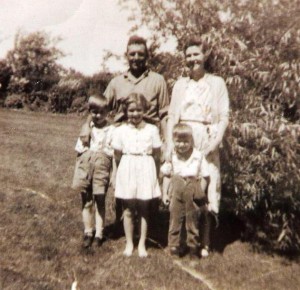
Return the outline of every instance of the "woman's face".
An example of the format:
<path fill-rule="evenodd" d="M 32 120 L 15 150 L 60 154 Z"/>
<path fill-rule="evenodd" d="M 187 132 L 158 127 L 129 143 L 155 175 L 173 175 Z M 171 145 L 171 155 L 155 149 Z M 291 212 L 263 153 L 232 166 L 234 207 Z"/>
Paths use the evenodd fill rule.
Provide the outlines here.
<path fill-rule="evenodd" d="M 188 67 L 191 71 L 201 70 L 204 71 L 205 56 L 200 46 L 191 46 L 186 49 L 185 56 L 186 63 Z"/>
<path fill-rule="evenodd" d="M 127 109 L 127 115 L 129 123 L 130 123 L 136 126 L 137 125 L 143 120 L 144 110 L 142 104 L 138 103 L 130 103 Z"/>

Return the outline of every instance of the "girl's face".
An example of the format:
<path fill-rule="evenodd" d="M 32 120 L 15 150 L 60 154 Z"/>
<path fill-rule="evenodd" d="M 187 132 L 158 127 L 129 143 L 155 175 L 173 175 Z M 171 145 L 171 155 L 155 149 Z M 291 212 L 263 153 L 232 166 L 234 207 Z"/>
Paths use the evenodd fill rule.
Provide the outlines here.
<path fill-rule="evenodd" d="M 142 104 L 138 103 L 130 103 L 127 109 L 127 115 L 129 123 L 130 123 L 136 126 L 137 125 L 142 122 L 144 113 L 144 110 Z"/>

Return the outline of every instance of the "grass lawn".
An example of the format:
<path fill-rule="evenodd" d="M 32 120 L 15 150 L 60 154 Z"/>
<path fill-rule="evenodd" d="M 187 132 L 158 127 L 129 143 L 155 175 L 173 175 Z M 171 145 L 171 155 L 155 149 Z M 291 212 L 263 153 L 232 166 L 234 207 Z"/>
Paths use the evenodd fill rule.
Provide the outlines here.
<path fill-rule="evenodd" d="M 221 221 L 219 230 L 215 232 L 214 240 L 215 250 L 209 258 L 196 261 L 187 256 L 181 259 L 170 257 L 165 249 L 166 220 L 167 212 L 161 212 L 157 229 L 157 233 L 165 236 L 160 240 L 149 241 L 148 251 L 150 256 L 146 259 L 139 259 L 136 252 L 128 259 L 122 256 L 125 241 L 124 237 L 109 240 L 100 248 L 93 247 L 90 251 L 81 251 L 82 233 L 80 197 L 70 189 L 75 159 L 74 145 L 84 117 L 68 116 L 5 110 L 1 109 L 0 113 L 1 139 L 0 168 L 0 204 L 1 208 L 0 229 L 0 289 L 71 289 L 72 282 L 76 279 L 80 290 L 91 289 L 219 289 L 300 289 L 300 266 L 298 262 L 253 251 L 250 245 L 239 240 L 238 224 L 234 218 L 229 216 Z M 107 224 L 113 222 L 112 191 L 107 196 Z"/>

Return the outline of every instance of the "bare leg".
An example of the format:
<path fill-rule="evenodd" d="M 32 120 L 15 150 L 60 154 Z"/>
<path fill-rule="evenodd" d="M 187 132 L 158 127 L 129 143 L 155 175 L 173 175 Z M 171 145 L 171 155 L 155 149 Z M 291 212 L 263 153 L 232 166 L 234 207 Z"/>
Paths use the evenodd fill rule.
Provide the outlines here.
<path fill-rule="evenodd" d="M 138 246 L 138 249 L 139 257 L 147 257 L 148 255 L 147 251 L 146 250 L 146 242 L 148 226 L 148 222 L 146 218 L 145 217 L 141 217 L 141 229 L 140 238 Z"/>
<path fill-rule="evenodd" d="M 95 237 L 98 238 L 102 239 L 103 237 L 103 232 L 105 221 L 105 195 L 103 194 L 98 194 L 94 196 L 95 200 L 95 208 L 96 206 L 95 214 L 96 228 L 96 232 Z"/>
<path fill-rule="evenodd" d="M 139 257 L 143 258 L 148 256 L 148 254 L 146 250 L 146 241 L 148 229 L 149 217 L 149 208 L 150 202 L 146 201 L 145 203 L 143 200 L 139 206 L 139 216 L 141 223 L 140 239 L 139 240 L 138 249 Z"/>
<path fill-rule="evenodd" d="M 126 240 L 126 245 L 123 255 L 128 256 L 128 257 L 132 255 L 133 250 L 134 246 L 133 241 L 133 228 L 134 230 L 133 223 L 133 214 L 128 208 L 124 210 L 124 229 Z"/>
<path fill-rule="evenodd" d="M 81 193 L 82 201 L 82 217 L 84 228 L 84 234 L 88 236 L 92 236 L 93 234 L 93 201 L 91 195 L 87 192 L 83 192 Z"/>

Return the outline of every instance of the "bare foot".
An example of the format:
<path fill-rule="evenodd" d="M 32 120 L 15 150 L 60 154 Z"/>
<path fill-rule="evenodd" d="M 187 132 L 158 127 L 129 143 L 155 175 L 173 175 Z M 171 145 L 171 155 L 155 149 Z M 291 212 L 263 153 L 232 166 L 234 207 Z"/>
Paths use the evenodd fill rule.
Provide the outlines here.
<path fill-rule="evenodd" d="M 144 245 L 141 246 L 140 244 L 138 247 L 138 251 L 139 257 L 144 258 L 148 256 L 148 254 Z"/>
<path fill-rule="evenodd" d="M 123 255 L 128 257 L 132 256 L 133 250 L 133 244 L 126 244 L 125 250 L 123 251 Z"/>

